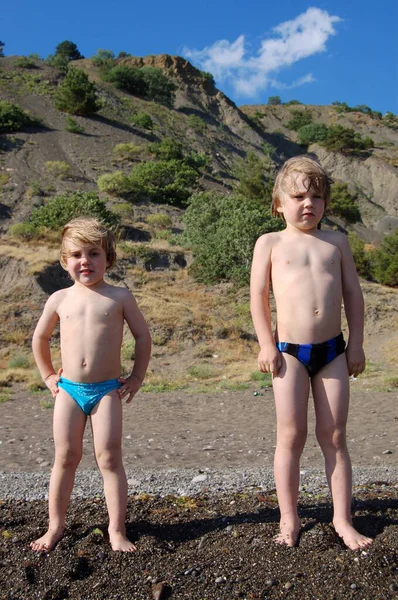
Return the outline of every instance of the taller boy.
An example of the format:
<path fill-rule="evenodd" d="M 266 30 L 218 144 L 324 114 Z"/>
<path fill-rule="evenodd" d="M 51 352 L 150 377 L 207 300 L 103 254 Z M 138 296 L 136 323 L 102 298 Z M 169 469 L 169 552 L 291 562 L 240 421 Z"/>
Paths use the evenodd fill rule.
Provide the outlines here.
<path fill-rule="evenodd" d="M 316 420 L 316 435 L 324 456 L 326 473 L 334 505 L 333 526 L 349 548 L 354 549 L 368 545 L 372 542 L 354 529 L 350 515 L 352 478 L 351 465 L 346 443 L 346 428 L 349 400 L 349 375 L 357 375 L 365 369 L 365 358 L 363 350 L 364 303 L 354 263 L 346 236 L 337 232 L 319 230 L 318 226 L 330 196 L 330 180 L 318 162 L 306 155 L 287 160 L 278 174 L 273 191 L 272 213 L 283 217 L 287 227 L 281 232 L 265 234 L 258 239 L 254 251 L 251 280 L 251 307 L 253 320 L 260 346 L 258 361 L 260 371 L 272 373 L 277 422 L 277 443 L 274 462 L 275 479 L 281 516 L 280 532 L 275 541 L 292 546 L 296 544 L 301 529 L 297 508 L 299 481 L 299 461 L 307 436 L 307 412 L 310 383 L 314 400 Z M 272 331 L 269 303 L 269 295 L 271 283 L 276 303 L 277 319 L 275 336 Z M 342 299 L 349 328 L 348 344 L 346 348 L 341 332 L 341 313 Z"/>

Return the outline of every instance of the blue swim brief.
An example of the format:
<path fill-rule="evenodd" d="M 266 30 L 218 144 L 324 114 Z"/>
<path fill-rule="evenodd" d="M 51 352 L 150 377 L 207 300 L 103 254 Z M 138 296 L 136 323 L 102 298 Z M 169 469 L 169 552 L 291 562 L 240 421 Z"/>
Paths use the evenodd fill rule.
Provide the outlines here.
<path fill-rule="evenodd" d="M 344 352 L 346 347 L 342 332 L 339 335 L 332 339 L 322 343 L 310 344 L 297 344 L 285 342 L 279 342 L 276 344 L 279 351 L 284 352 L 293 356 L 306 366 L 310 377 L 314 376 L 320 369 L 332 361 L 338 356 Z"/>
<path fill-rule="evenodd" d="M 61 376 L 58 382 L 58 387 L 66 391 L 80 407 L 85 414 L 89 415 L 91 411 L 102 398 L 108 393 L 113 390 L 120 388 L 122 384 L 116 379 L 111 379 L 106 381 L 95 383 L 77 383 L 62 377 Z"/>

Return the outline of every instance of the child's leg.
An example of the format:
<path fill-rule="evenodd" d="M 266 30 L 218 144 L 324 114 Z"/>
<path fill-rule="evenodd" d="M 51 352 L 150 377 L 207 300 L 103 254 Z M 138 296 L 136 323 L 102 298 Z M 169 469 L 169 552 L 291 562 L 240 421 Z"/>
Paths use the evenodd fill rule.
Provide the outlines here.
<path fill-rule="evenodd" d="M 332 496 L 334 508 L 334 514 L 333 523 L 337 533 L 342 537 L 346 545 L 353 550 L 370 544 L 372 540 L 358 533 L 352 526 L 351 511 L 352 476 L 351 463 L 346 442 L 346 426 L 348 414 L 349 398 L 349 379 L 345 354 L 342 354 L 327 365 L 316 375 L 312 379 L 312 388 L 315 406 L 316 422 L 316 434 L 325 459 L 325 470 Z"/>
<path fill-rule="evenodd" d="M 40 538 L 30 544 L 32 549 L 38 551 L 52 550 L 63 534 L 67 509 L 73 487 L 76 469 L 81 459 L 82 453 L 82 441 L 87 417 L 76 403 L 64 390 L 60 389 L 55 402 L 53 421 L 53 430 L 55 450 L 55 458 L 50 480 L 49 495 L 49 522 L 48 531 Z"/>
<path fill-rule="evenodd" d="M 297 511 L 297 507 L 299 484 L 299 465 L 300 457 L 304 447 L 307 435 L 307 415 L 309 388 L 309 379 L 307 369 L 295 358 L 286 354 L 282 354 L 283 363 L 278 375 L 273 378 L 273 387 L 275 399 L 277 426 L 277 442 L 274 460 L 274 472 L 281 518 L 280 525 L 280 534 L 276 537 L 277 542 L 291 546 L 296 544 L 300 529 L 300 522 Z"/>
<path fill-rule="evenodd" d="M 122 404 L 117 392 L 113 391 L 101 399 L 91 413 L 91 420 L 96 460 L 102 475 L 104 483 L 104 491 L 109 517 L 109 536 L 113 550 L 128 551 L 136 551 L 135 547 L 126 536 L 125 524 L 127 505 L 127 482 L 122 460 L 121 440 L 122 436 Z"/>

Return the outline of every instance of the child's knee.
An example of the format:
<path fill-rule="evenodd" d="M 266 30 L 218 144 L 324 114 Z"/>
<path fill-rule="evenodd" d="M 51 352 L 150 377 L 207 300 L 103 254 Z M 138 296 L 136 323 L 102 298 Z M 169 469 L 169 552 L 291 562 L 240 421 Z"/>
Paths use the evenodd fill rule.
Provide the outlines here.
<path fill-rule="evenodd" d="M 278 446 L 291 450 L 301 452 L 304 447 L 307 437 L 307 427 L 286 427 L 278 429 L 277 440 Z"/>
<path fill-rule="evenodd" d="M 336 450 L 340 450 L 346 448 L 346 428 L 342 426 L 343 427 L 335 427 L 331 428 L 317 427 L 316 430 L 316 436 L 319 443 L 322 448 L 332 448 Z"/>
<path fill-rule="evenodd" d="M 56 449 L 55 456 L 55 463 L 59 466 L 64 469 L 76 469 L 80 462 L 82 457 L 82 449 L 70 448 L 63 448 L 61 449 Z"/>
<path fill-rule="evenodd" d="M 96 452 L 96 458 L 98 466 L 101 471 L 115 471 L 119 469 L 122 463 L 121 449 L 118 447 L 113 448 L 109 448 Z"/>

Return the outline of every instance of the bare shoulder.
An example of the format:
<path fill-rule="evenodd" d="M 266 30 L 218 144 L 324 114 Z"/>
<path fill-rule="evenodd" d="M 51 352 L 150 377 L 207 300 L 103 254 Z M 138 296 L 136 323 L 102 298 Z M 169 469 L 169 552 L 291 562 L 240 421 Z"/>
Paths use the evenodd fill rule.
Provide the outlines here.
<path fill-rule="evenodd" d="M 336 231 L 322 230 L 322 239 L 334 245 L 339 248 L 339 250 L 343 253 L 349 250 L 349 246 L 348 237 L 344 234 L 340 232 Z"/>
<path fill-rule="evenodd" d="M 46 306 L 50 309 L 56 310 L 60 305 L 66 298 L 69 293 L 70 288 L 64 288 L 55 292 L 47 299 Z"/>
<path fill-rule="evenodd" d="M 267 249 L 271 250 L 281 239 L 281 232 L 269 232 L 271 233 L 264 234 L 258 238 L 255 246 L 257 250 L 267 250 Z"/>
<path fill-rule="evenodd" d="M 117 286 L 109 285 L 109 295 L 117 302 L 124 304 L 127 302 L 135 301 L 134 296 L 130 290 L 126 287 L 121 287 Z"/>

